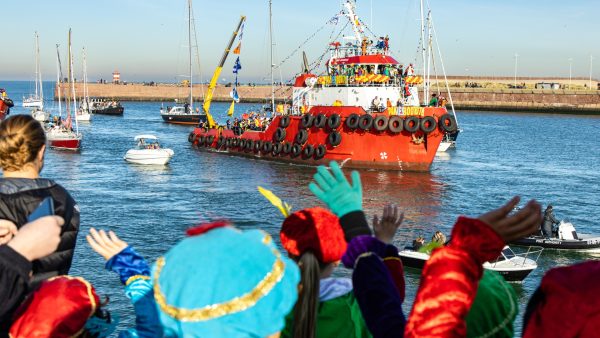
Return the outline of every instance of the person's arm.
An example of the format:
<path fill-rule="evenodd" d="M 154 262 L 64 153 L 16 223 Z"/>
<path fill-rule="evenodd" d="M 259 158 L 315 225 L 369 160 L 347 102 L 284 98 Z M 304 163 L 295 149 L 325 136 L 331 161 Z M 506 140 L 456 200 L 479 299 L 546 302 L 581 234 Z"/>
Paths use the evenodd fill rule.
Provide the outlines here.
<path fill-rule="evenodd" d="M 6 245 L 0 245 L 0 331 L 9 328 L 5 327 L 12 317 L 12 314 L 23 300 L 29 288 L 30 274 L 32 267 L 32 261 L 46 256 L 55 251 L 59 243 L 61 227 L 65 220 L 58 216 L 46 216 L 32 222 L 25 224 L 11 239 Z"/>
<path fill-rule="evenodd" d="M 12 314 L 23 300 L 28 290 L 29 274 L 32 268 L 32 263 L 8 245 L 0 245 L 0 323 L 6 323 L 10 321 Z M 0 331 L 3 331 L 4 328 L 0 326 Z"/>
<path fill-rule="evenodd" d="M 371 231 L 366 220 L 362 207 L 362 187 L 359 174 L 356 170 L 351 173 L 352 179 L 352 184 L 351 186 L 338 164 L 334 160 L 330 164 L 330 170 L 324 166 L 319 166 L 314 176 L 314 182 L 309 183 L 309 188 L 314 195 L 325 204 L 332 212 L 338 216 L 347 242 L 351 241 L 355 237 L 361 235 L 371 235 Z"/>
<path fill-rule="evenodd" d="M 434 251 L 423 269 L 420 286 L 404 333 L 405 337 L 435 336 L 440 337 L 466 337 L 466 317 L 476 295 L 479 280 L 483 270 L 482 264 L 498 257 L 505 243 L 528 235 L 536 231 L 541 221 L 541 209 L 538 203 L 531 201 L 522 209 L 515 214 L 509 215 L 520 199 L 516 197 L 503 206 L 483 215 L 476 219 L 460 217 L 454 227 L 450 244 Z"/>
<path fill-rule="evenodd" d="M 127 337 L 161 337 L 163 332 L 153 294 L 153 288 L 150 276 L 150 268 L 146 261 L 131 247 L 125 242 L 121 240 L 111 231 L 107 233 L 102 230 L 98 231 L 92 228 L 86 238 L 92 249 L 102 256 L 107 260 L 106 265 L 106 269 L 117 273 L 121 281 L 125 286 L 125 294 L 133 304 L 136 317 L 136 327 L 123 332 L 120 336 Z"/>

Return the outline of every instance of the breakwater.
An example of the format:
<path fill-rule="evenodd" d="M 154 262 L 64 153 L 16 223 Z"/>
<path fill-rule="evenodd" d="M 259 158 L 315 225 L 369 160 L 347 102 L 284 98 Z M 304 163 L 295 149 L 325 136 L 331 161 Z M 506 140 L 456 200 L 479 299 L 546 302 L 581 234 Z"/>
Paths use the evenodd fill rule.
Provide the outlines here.
<path fill-rule="evenodd" d="M 541 112 L 600 115 L 600 90 L 533 89 L 464 88 L 451 88 L 452 98 L 456 108 L 464 110 Z M 123 101 L 156 101 L 171 102 L 175 100 L 187 100 L 189 88 L 173 84 L 146 85 L 140 84 L 87 84 L 90 97 L 117 99 Z M 267 102 L 271 95 L 271 86 L 251 86 L 245 85 L 238 87 L 238 92 L 242 102 L 253 103 Z M 217 86 L 213 96 L 213 101 L 231 101 L 230 95 L 231 87 L 223 86 Z M 275 99 L 279 102 L 290 99 L 292 90 L 291 86 L 275 87 Z M 207 91 L 207 85 L 194 85 L 194 98 L 200 102 Z M 78 97 L 83 93 L 83 85 L 79 83 L 75 86 Z M 62 83 L 62 93 L 68 93 L 66 85 Z M 57 87 L 55 87 L 55 97 L 57 97 Z"/>

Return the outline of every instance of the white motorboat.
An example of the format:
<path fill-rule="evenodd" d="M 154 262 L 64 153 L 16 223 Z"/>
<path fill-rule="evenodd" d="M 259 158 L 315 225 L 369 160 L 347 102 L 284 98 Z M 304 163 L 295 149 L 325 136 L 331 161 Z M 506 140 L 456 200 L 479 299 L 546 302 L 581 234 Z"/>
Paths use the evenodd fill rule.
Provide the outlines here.
<path fill-rule="evenodd" d="M 43 109 L 38 109 L 32 110 L 31 114 L 34 119 L 41 123 L 49 122 L 50 120 L 51 115 L 50 112 L 42 110 L 44 109 L 42 108 Z"/>
<path fill-rule="evenodd" d="M 174 154 L 173 150 L 164 148 L 161 147 L 156 136 L 152 135 L 139 135 L 134 138 L 136 144 L 136 148 L 128 150 L 124 157 L 125 160 L 131 163 L 146 165 L 166 165 Z"/>
<path fill-rule="evenodd" d="M 498 272 L 504 277 L 506 281 L 513 282 L 520 282 L 526 278 L 533 270 L 537 268 L 537 260 L 543 249 L 538 247 L 531 247 L 525 252 L 517 254 L 510 247 L 505 246 L 500 255 L 495 261 L 489 262 L 485 262 L 483 265 L 484 268 Z M 398 253 L 404 265 L 411 268 L 422 269 L 430 256 L 429 254 L 416 251 L 409 248 L 404 249 Z"/>

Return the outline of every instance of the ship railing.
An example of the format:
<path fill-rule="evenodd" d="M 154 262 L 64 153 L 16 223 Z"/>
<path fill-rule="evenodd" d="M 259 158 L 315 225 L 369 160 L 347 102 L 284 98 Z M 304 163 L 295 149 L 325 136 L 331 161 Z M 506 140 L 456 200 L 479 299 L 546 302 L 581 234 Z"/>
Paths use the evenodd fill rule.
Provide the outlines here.
<path fill-rule="evenodd" d="M 382 55 L 389 56 L 391 51 L 375 46 L 367 46 L 365 55 L 362 53 L 362 49 L 360 45 L 351 44 L 344 46 L 336 46 L 332 45 L 330 48 L 331 53 L 334 58 L 352 57 L 356 56 L 371 55 Z"/>
<path fill-rule="evenodd" d="M 502 250 L 501 254 L 495 261 L 489 263 L 494 267 L 498 262 L 510 261 L 516 266 L 524 267 L 526 264 L 529 258 L 530 259 L 535 262 L 538 260 L 544 248 L 536 246 L 532 246 L 528 247 L 526 251 L 515 253 L 511 248 L 507 246 Z M 517 257 L 519 259 L 513 259 Z"/>

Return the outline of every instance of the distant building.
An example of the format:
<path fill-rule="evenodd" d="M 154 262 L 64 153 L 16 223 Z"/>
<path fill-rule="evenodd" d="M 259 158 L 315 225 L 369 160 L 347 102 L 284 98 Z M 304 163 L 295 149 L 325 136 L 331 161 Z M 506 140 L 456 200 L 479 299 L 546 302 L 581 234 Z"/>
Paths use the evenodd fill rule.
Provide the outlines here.
<path fill-rule="evenodd" d="M 120 77 L 120 72 L 117 70 L 116 70 L 112 73 L 113 77 L 113 83 L 115 84 L 119 84 L 121 82 Z"/>

